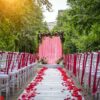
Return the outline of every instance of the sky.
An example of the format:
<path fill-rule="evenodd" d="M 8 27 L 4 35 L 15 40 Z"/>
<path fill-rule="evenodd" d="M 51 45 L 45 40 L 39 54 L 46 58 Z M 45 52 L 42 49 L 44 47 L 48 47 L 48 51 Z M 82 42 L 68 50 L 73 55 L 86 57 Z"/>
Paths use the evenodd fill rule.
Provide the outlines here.
<path fill-rule="evenodd" d="M 52 22 L 56 21 L 57 16 L 58 14 L 58 10 L 63 10 L 67 8 L 68 8 L 67 3 L 66 1 L 68 0 L 48 0 L 51 2 L 53 11 L 51 12 L 46 11 L 48 10 L 44 10 L 43 15 L 44 13 L 44 20 L 47 22 Z"/>

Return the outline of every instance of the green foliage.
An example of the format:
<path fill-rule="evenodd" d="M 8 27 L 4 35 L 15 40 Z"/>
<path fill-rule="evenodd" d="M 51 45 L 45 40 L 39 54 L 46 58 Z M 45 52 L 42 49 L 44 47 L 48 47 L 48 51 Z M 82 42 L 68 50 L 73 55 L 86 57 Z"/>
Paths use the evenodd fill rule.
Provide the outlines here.
<path fill-rule="evenodd" d="M 5 51 L 18 51 L 23 52 L 21 51 L 32 52 L 36 52 L 38 46 L 37 35 L 38 31 L 41 31 L 48 30 L 46 26 L 45 27 L 46 23 L 43 22 L 42 5 L 45 5 L 49 10 L 51 7 L 51 5 L 48 0 L 10 0 L 12 1 L 6 0 L 0 0 L 0 50 Z"/>
<path fill-rule="evenodd" d="M 64 51 L 66 53 L 82 52 L 89 51 L 95 51 L 100 50 L 100 0 L 87 0 L 89 1 L 85 0 L 68 0 L 69 9 L 67 9 L 64 11 L 63 11 L 62 15 L 58 14 L 57 23 L 56 27 L 54 28 L 55 32 L 56 30 L 61 31 L 61 30 L 64 31 L 65 35 L 64 34 L 65 41 L 63 45 Z"/>

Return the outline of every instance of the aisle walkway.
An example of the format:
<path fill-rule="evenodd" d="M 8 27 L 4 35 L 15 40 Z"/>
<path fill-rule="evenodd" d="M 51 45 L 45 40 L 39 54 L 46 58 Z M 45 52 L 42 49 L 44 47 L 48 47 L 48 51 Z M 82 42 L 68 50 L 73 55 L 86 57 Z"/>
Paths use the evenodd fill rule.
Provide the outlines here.
<path fill-rule="evenodd" d="M 66 99 L 66 94 L 69 92 L 65 91 L 62 91 L 66 89 L 63 85 L 62 87 L 62 84 L 63 80 L 61 80 L 61 73 L 56 69 L 49 68 L 49 69 L 45 71 L 45 77 L 44 75 L 43 80 L 37 87 L 37 92 L 40 93 L 40 94 L 35 97 L 34 100 L 64 100 L 65 97 Z"/>
<path fill-rule="evenodd" d="M 64 72 L 62 68 L 44 68 L 44 71 L 43 68 L 42 68 L 36 77 L 34 81 L 32 81 L 20 96 L 18 100 L 28 100 L 26 99 L 31 100 L 84 100 L 84 99 L 81 94 L 80 92 L 80 88 L 79 90 L 74 84 L 73 81 L 69 78 L 68 77 L 65 72 Z M 41 74 L 41 78 L 40 76 Z M 28 89 L 28 93 L 27 91 Z M 38 82 L 35 82 L 36 81 Z"/>

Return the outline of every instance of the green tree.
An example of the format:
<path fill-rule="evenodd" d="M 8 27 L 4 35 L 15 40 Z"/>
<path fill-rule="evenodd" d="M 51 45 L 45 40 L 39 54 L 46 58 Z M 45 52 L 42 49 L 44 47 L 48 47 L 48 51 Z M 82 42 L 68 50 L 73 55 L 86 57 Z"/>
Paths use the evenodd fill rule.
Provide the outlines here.
<path fill-rule="evenodd" d="M 100 50 L 100 8 L 99 10 L 100 6 L 100 0 L 87 0 L 89 1 L 85 0 L 67 0 L 68 6 L 69 4 L 69 9 L 67 9 L 63 12 L 62 16 L 59 16 L 58 14 L 57 22 L 57 26 L 53 29 L 55 30 L 59 30 L 59 29 L 64 31 L 65 35 L 64 37 L 65 37 L 64 49 L 67 53 L 70 52 L 70 53 L 77 52 L 94 51 Z"/>
<path fill-rule="evenodd" d="M 47 0 L 0 0 L 0 50 L 13 51 L 18 51 L 23 52 L 21 51 L 31 52 L 35 52 L 37 48 L 38 44 L 37 39 L 37 34 L 39 30 L 46 30 L 45 25 L 43 21 L 42 6 L 43 5 L 45 5 L 49 10 L 51 7 L 51 5 L 49 1 Z"/>

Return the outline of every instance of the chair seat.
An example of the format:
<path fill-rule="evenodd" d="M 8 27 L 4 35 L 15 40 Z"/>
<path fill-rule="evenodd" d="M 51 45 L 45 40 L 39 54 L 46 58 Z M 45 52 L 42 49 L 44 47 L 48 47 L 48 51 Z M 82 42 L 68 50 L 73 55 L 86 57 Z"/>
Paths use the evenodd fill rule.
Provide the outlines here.
<path fill-rule="evenodd" d="M 8 78 L 9 76 L 7 74 L 1 73 L 0 74 L 0 78 Z"/>
<path fill-rule="evenodd" d="M 13 75 L 19 72 L 19 70 L 14 70 L 11 72 L 9 72 L 9 75 Z"/>

